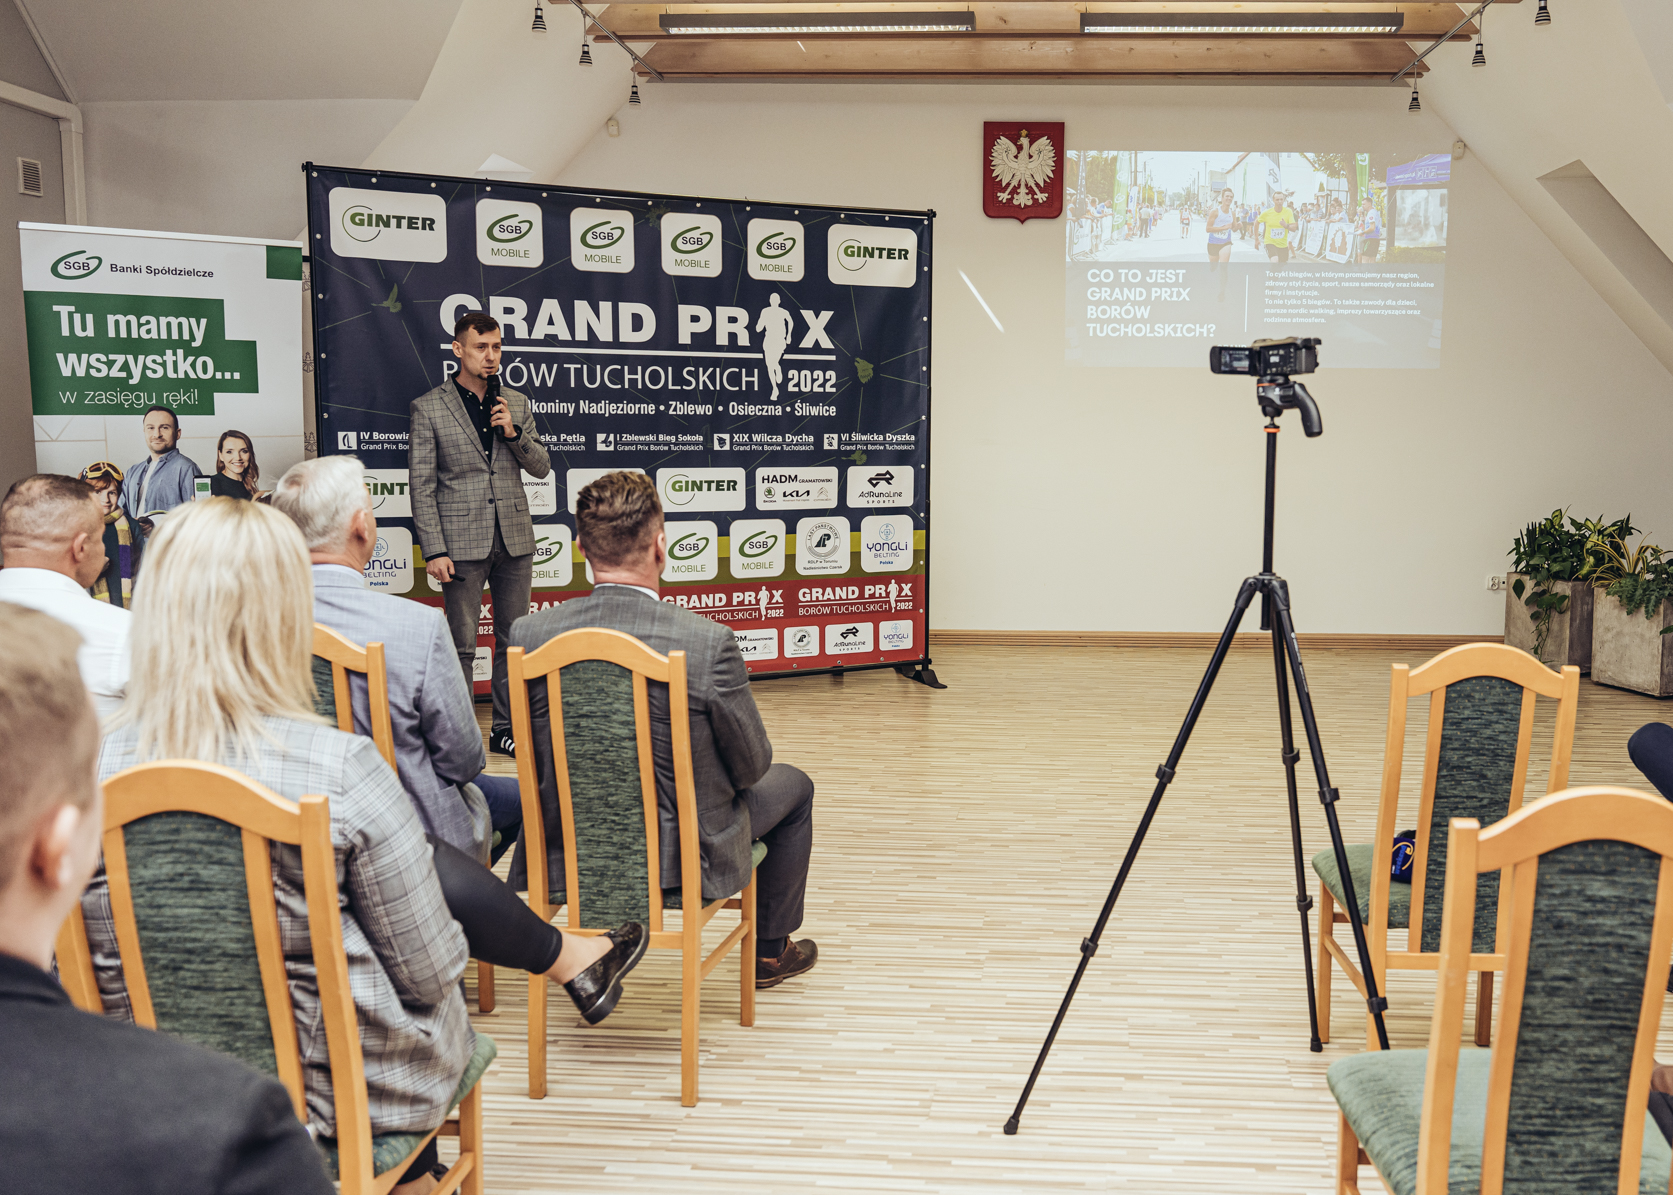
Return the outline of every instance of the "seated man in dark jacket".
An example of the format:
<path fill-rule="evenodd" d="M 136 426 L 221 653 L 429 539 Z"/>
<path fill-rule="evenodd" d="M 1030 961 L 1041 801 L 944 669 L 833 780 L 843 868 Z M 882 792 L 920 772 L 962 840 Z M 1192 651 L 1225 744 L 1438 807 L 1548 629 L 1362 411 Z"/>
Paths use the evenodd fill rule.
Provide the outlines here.
<path fill-rule="evenodd" d="M 25 1195 L 72 1192 L 127 1193 L 330 1195 L 333 1186 L 282 1085 L 235 1060 L 159 1033 L 76 1010 L 49 971 L 56 934 L 82 892 L 99 858 L 102 804 L 95 778 L 98 726 L 75 664 L 79 635 L 47 615 L 0 602 L 0 638 L 18 647 L 0 655 L 0 1077 L 0 1154 L 9 1160 L 8 1190 Z"/>
<path fill-rule="evenodd" d="M 772 749 L 750 690 L 745 663 L 729 627 L 660 600 L 658 588 L 667 553 L 662 511 L 652 479 L 641 473 L 615 472 L 588 484 L 577 499 L 577 539 L 596 577 L 593 593 L 524 617 L 512 627 L 512 644 L 531 651 L 570 629 L 601 627 L 628 633 L 662 655 L 678 649 L 687 653 L 688 704 L 705 899 L 725 898 L 737 893 L 749 881 L 752 839 L 763 840 L 769 851 L 758 872 L 757 988 L 768 988 L 812 968 L 818 955 L 814 941 L 789 937 L 801 926 L 811 848 L 813 783 L 800 769 L 772 761 Z M 648 689 L 660 815 L 661 868 L 663 889 L 679 887 L 680 874 L 667 688 L 654 682 Z M 530 693 L 546 825 L 560 825 L 544 692 Z M 548 832 L 548 876 L 563 877 L 562 835 Z M 525 838 L 518 843 L 510 880 L 517 887 L 526 885 Z"/>

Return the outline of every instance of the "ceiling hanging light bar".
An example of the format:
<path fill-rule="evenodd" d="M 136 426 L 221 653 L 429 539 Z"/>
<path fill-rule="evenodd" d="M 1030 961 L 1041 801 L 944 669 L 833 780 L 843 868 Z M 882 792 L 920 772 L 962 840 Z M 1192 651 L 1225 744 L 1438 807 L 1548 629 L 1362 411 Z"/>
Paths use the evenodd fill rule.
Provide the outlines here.
<path fill-rule="evenodd" d="M 1478 34 L 1471 62 L 1472 68 L 1478 68 L 1485 67 L 1486 63 L 1484 48 L 1484 12 L 1478 26 Z"/>
<path fill-rule="evenodd" d="M 822 34 L 841 35 L 874 34 L 968 33 L 975 30 L 975 17 L 971 11 L 925 12 L 834 12 L 743 14 L 665 14 L 659 17 L 660 27 L 670 35 L 718 37 L 743 35 L 799 37 Z"/>
<path fill-rule="evenodd" d="M 1495 0 L 1484 0 L 1481 4 L 1465 16 L 1445 34 L 1439 37 L 1401 70 L 1390 77 L 1389 82 L 1399 84 L 1409 73 L 1412 77 L 1413 92 L 1408 111 L 1419 111 L 1420 107 L 1417 92 L 1417 68 L 1432 53 L 1441 46 L 1445 44 L 1467 24 L 1479 17 Z"/>
<path fill-rule="evenodd" d="M 1088 12 L 1081 15 L 1082 34 L 1145 35 L 1271 35 L 1276 36 L 1317 35 L 1356 36 L 1396 34 L 1402 29 L 1403 13 L 1311 13 L 1289 14 L 1261 13 L 1148 13 Z"/>
<path fill-rule="evenodd" d="M 584 19 L 584 32 L 588 23 L 594 26 L 629 57 L 640 69 L 640 73 L 655 79 L 660 82 L 666 81 L 664 75 L 653 67 L 600 20 L 587 10 L 581 0 L 568 0 Z M 586 65 L 590 65 L 590 55 L 586 55 L 584 42 L 584 59 Z"/>

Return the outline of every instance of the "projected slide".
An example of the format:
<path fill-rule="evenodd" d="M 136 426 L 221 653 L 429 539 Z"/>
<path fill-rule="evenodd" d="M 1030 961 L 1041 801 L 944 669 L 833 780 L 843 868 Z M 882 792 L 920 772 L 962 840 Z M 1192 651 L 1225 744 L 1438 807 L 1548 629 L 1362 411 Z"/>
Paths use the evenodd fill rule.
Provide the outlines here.
<path fill-rule="evenodd" d="M 1294 335 L 1322 338 L 1321 364 L 1330 367 L 1435 368 L 1440 364 L 1450 156 L 1340 152 L 1068 150 L 1065 163 L 1066 303 L 1067 360 L 1074 364 L 1205 367 L 1208 345 Z"/>

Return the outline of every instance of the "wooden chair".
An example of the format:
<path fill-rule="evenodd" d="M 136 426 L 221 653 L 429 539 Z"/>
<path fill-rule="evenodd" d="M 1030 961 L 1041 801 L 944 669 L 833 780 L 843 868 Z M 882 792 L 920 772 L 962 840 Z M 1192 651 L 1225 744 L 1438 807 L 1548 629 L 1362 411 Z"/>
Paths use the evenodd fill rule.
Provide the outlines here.
<path fill-rule="evenodd" d="M 356 672 L 367 676 L 370 721 L 374 743 L 392 770 L 397 769 L 389 702 L 384 646 L 383 642 L 370 642 L 362 649 L 336 631 L 316 623 L 314 628 L 313 665 L 317 712 L 328 718 L 334 717 L 340 731 L 355 733 L 348 673 Z M 493 1013 L 496 1005 L 495 974 L 492 964 L 478 960 L 478 1011 L 483 1014 Z"/>
<path fill-rule="evenodd" d="M 756 896 L 754 878 L 733 898 L 706 902 L 702 898 L 697 816 L 687 704 L 685 653 L 658 654 L 633 637 L 614 630 L 586 629 L 562 634 L 531 653 L 513 647 L 508 653 L 511 710 L 523 809 L 529 904 L 545 921 L 567 904 L 567 934 L 596 934 L 629 919 L 647 924 L 651 946 L 682 951 L 681 1105 L 697 1104 L 700 983 L 741 942 L 740 1025 L 754 1025 Z M 665 892 L 661 885 L 658 807 L 646 682 L 664 682 L 669 688 L 670 727 L 680 839 L 681 889 Z M 546 684 L 550 725 L 549 744 L 561 814 L 565 873 L 560 891 L 554 896 L 547 872 L 546 836 L 536 766 L 537 745 L 530 708 L 530 683 Z M 529 997 L 529 1097 L 543 1098 L 547 1087 L 547 978 L 531 975 Z M 702 952 L 702 930 L 722 907 L 740 910 L 739 922 L 706 958 Z M 664 930 L 664 909 L 682 908 L 680 930 Z M 753 865 L 758 866 L 767 849 L 758 842 L 753 849 Z"/>
<path fill-rule="evenodd" d="M 281 944 L 272 867 L 273 843 L 300 848 L 309 913 L 309 937 L 330 1061 L 338 1138 L 317 1142 L 344 1195 L 382 1195 L 393 1187 L 415 1154 L 437 1135 L 458 1137 L 461 1153 L 436 1192 L 482 1195 L 483 1129 L 479 1080 L 497 1052 L 493 1040 L 482 1034 L 452 1103 L 459 1115 L 430 1132 L 372 1136 L 356 1008 L 350 993 L 327 797 L 310 795 L 291 803 L 228 767 L 198 762 L 162 762 L 130 767 L 106 781 L 103 851 L 123 972 L 136 1022 L 232 1055 L 284 1083 L 299 1119 L 307 1119 L 300 1048 Z M 98 999 L 79 907 L 58 935 L 60 970 L 77 1005 L 97 1011 Z"/>
<path fill-rule="evenodd" d="M 1347 847 L 1354 892 L 1359 903 L 1380 993 L 1385 995 L 1388 970 L 1432 970 L 1437 964 L 1443 907 L 1447 824 L 1452 817 L 1469 816 L 1488 825 L 1522 807 L 1537 696 L 1558 699 L 1547 793 L 1567 786 L 1578 695 L 1579 669 L 1568 665 L 1558 675 L 1518 648 L 1486 643 L 1463 645 L 1444 652 L 1414 670 L 1395 664 L 1392 671 L 1382 784 L 1374 841 Z M 1341 968 L 1363 997 L 1365 986 L 1351 938 L 1339 943 L 1332 929 L 1349 921 L 1335 856 L 1326 849 L 1311 860 L 1319 879 L 1318 1007 L 1320 1039 L 1330 1041 L 1331 959 Z M 1393 838 L 1397 831 L 1408 700 L 1426 694 L 1431 697 L 1410 884 L 1390 879 Z M 1494 929 L 1509 907 L 1499 898 L 1496 876 L 1480 884 L 1475 970 L 1479 973 L 1475 1041 L 1484 1047 L 1491 1041 L 1492 975 L 1505 967 Z M 1402 947 L 1390 950 L 1390 929 L 1406 931 Z M 1368 1042 L 1375 1028 L 1367 1015 Z"/>
<path fill-rule="evenodd" d="M 1588 786 L 1541 799 L 1484 831 L 1474 819 L 1454 819 L 1450 825 L 1436 995 L 1428 1050 L 1369 1051 L 1332 1064 L 1327 1079 L 1341 1111 L 1337 1172 L 1338 1194 L 1358 1193 L 1359 1166 L 1369 1161 L 1390 1191 L 1443 1195 L 1448 1189 L 1498 1195 L 1504 1191 L 1666 1193 L 1673 1153 L 1646 1108 L 1673 941 L 1673 804 L 1624 788 Z M 1461 1048 L 1468 974 L 1480 968 L 1474 945 L 1478 876 L 1502 872 L 1508 915 L 1500 928 L 1507 963 L 1498 1045 L 1490 1050 Z"/>

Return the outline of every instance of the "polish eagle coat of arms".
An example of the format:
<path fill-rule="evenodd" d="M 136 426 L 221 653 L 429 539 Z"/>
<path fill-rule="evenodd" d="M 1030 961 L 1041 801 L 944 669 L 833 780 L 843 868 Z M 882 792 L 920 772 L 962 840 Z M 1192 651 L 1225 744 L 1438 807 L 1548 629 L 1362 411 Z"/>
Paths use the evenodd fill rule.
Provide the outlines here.
<path fill-rule="evenodd" d="M 1020 222 L 1032 218 L 1055 218 L 1062 213 L 1062 183 L 1058 160 L 1063 142 L 1063 123 L 1019 123 L 988 122 L 984 126 L 984 212 L 993 218 L 1015 218 Z"/>

